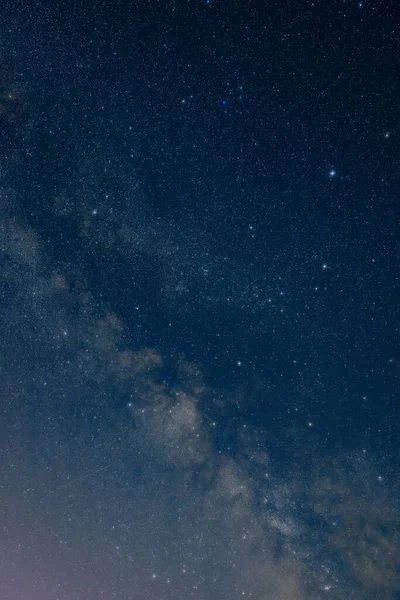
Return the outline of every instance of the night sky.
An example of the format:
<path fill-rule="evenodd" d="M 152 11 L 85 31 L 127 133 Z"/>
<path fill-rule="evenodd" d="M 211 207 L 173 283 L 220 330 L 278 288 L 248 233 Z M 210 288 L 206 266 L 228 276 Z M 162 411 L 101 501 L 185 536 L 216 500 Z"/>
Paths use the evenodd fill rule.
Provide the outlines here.
<path fill-rule="evenodd" d="M 0 600 L 400 600 L 400 497 L 397 245 L 400 159 L 400 34 L 393 3 L 376 0 L 241 0 L 1 0 L 0 17 Z"/>

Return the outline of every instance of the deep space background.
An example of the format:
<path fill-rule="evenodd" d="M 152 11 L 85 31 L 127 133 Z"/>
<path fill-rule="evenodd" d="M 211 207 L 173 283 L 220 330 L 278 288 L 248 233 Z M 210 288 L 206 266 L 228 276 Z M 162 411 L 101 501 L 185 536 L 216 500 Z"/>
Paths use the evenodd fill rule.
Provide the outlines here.
<path fill-rule="evenodd" d="M 398 347 L 398 256 L 400 33 L 394 4 L 378 0 L 255 1 L 250 0 L 1 1 L 0 14 L 0 600 L 240 600 L 399 600 L 400 566 Z"/>

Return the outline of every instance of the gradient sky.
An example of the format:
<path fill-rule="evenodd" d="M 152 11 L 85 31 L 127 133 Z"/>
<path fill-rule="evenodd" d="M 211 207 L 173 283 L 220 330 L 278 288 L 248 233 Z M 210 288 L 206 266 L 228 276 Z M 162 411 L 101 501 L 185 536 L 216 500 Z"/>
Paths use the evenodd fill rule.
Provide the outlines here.
<path fill-rule="evenodd" d="M 0 600 L 400 600 L 399 430 L 397 309 L 400 88 L 398 74 L 399 31 L 391 5 L 380 0 L 270 2 L 254 0 L 78 1 L 3 0 L 0 9 L 0 554 Z"/>

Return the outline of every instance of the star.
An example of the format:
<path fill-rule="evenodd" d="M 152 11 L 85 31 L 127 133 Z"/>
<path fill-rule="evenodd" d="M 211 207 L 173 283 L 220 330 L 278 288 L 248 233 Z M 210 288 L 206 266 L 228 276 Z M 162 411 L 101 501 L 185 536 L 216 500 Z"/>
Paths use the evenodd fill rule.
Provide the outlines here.
<path fill-rule="evenodd" d="M 329 177 L 332 178 L 336 176 L 336 171 L 335 169 L 331 169 L 329 172 Z"/>

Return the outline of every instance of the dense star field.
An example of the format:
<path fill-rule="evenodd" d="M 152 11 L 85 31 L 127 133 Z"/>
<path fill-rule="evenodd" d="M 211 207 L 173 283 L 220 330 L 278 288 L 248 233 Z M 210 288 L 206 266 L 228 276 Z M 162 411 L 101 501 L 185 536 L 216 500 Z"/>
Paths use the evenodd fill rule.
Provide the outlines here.
<path fill-rule="evenodd" d="M 0 552 L 0 600 L 400 600 L 400 494 L 397 307 L 399 165 L 399 33 L 393 4 L 378 0 L 262 0 L 68 0 L 2 0 L 0 8 Z"/>

